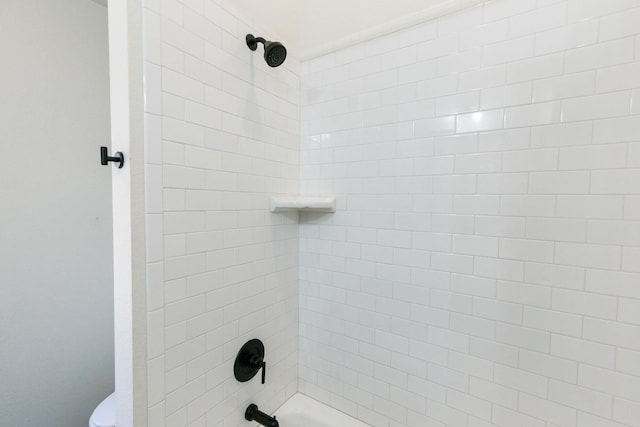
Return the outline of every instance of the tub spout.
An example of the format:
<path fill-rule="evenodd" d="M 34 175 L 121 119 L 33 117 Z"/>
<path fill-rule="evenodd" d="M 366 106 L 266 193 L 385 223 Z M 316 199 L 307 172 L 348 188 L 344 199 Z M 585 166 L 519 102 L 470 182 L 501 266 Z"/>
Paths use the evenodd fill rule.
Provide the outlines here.
<path fill-rule="evenodd" d="M 276 416 L 272 417 L 264 413 L 259 410 L 257 405 L 251 403 L 247 408 L 245 414 L 245 419 L 249 421 L 255 421 L 262 425 L 266 427 L 279 427 L 279 424 L 275 417 Z"/>

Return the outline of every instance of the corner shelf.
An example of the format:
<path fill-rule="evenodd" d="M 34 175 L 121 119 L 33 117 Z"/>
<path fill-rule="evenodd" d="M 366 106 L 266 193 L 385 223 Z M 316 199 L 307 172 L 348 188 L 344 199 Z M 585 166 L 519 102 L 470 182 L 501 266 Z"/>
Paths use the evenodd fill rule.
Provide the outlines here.
<path fill-rule="evenodd" d="M 304 196 L 299 195 L 295 196 L 275 196 L 271 197 L 271 212 L 302 211 L 308 211 L 334 213 L 336 210 L 336 201 L 335 197 L 329 196 Z"/>

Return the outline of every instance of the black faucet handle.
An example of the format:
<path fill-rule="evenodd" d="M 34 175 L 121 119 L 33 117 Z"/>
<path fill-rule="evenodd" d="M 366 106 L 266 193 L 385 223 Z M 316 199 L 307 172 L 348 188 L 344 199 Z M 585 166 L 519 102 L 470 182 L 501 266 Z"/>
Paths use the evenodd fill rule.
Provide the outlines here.
<path fill-rule="evenodd" d="M 257 354 L 251 357 L 250 364 L 257 372 L 257 370 L 261 370 L 261 383 L 265 385 L 266 369 L 266 363 L 263 359 L 263 357 Z"/>
<path fill-rule="evenodd" d="M 266 370 L 266 363 L 264 360 L 264 346 L 261 341 L 257 339 L 252 339 L 243 345 L 236 358 L 234 365 L 234 374 L 236 379 L 241 382 L 245 382 L 251 379 L 262 369 L 262 384 L 265 384 Z"/>

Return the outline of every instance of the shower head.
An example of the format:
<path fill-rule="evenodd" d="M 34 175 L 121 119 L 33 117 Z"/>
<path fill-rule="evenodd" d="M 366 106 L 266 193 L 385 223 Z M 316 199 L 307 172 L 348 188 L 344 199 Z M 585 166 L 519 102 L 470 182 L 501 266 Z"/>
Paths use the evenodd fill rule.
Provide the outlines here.
<path fill-rule="evenodd" d="M 264 59 L 270 67 L 279 67 L 285 60 L 287 55 L 287 51 L 285 47 L 282 43 L 278 42 L 267 41 L 261 37 L 255 37 L 251 34 L 246 34 L 246 40 L 247 46 L 254 51 L 257 49 L 257 44 L 261 42 L 264 46 Z"/>

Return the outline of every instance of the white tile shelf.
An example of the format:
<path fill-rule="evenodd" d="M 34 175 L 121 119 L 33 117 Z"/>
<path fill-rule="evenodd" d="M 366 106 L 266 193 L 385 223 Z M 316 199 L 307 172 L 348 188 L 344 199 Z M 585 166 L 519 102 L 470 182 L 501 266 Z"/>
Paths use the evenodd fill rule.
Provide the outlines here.
<path fill-rule="evenodd" d="M 271 212 L 281 212 L 297 210 L 323 212 L 332 213 L 336 211 L 336 201 L 335 197 L 329 196 L 306 196 L 298 195 L 296 196 L 275 196 L 271 197 Z"/>

